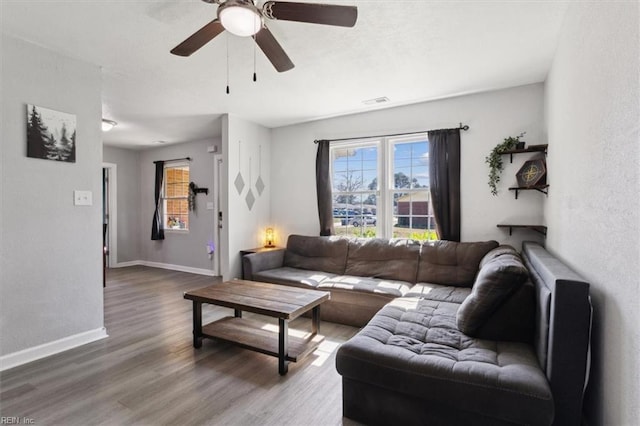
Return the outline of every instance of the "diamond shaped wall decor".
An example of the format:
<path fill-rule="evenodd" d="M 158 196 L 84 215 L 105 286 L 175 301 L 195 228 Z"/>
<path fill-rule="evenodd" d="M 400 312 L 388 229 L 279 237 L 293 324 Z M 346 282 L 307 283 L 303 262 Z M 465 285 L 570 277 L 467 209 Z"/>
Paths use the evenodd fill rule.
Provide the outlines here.
<path fill-rule="evenodd" d="M 238 174 L 234 182 L 234 184 L 236 188 L 239 195 L 241 195 L 245 185 L 244 180 L 240 172 L 238 172 Z"/>
<path fill-rule="evenodd" d="M 253 206 L 255 202 L 255 198 L 251 189 L 250 188 L 245 198 L 245 200 L 250 211 L 251 211 Z"/>
<path fill-rule="evenodd" d="M 263 181 L 261 177 L 259 176 L 256 182 L 255 186 L 257 190 L 259 195 L 261 195 L 265 188 L 264 182 Z"/>

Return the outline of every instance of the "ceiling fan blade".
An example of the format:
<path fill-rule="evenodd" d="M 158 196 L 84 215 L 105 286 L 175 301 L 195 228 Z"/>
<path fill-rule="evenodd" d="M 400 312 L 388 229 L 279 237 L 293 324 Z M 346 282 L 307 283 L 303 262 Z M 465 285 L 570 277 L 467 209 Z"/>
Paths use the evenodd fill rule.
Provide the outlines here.
<path fill-rule="evenodd" d="M 225 29 L 217 18 L 201 28 L 173 49 L 171 51 L 172 54 L 183 56 L 189 56 L 202 47 L 222 32 Z"/>
<path fill-rule="evenodd" d="M 273 65 L 278 72 L 283 72 L 294 68 L 294 65 L 270 31 L 264 26 L 255 36 L 255 40 L 257 44 Z"/>
<path fill-rule="evenodd" d="M 268 1 L 263 5 L 263 12 L 265 16 L 271 19 L 292 21 L 348 27 L 353 27 L 357 19 L 357 7 L 325 4 L 290 2 Z"/>

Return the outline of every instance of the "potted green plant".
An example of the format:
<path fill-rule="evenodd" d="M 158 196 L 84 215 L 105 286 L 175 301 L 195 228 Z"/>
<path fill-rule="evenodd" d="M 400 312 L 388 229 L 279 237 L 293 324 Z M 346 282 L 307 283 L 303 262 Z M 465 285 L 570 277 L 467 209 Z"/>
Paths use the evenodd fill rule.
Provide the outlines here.
<path fill-rule="evenodd" d="M 500 180 L 500 175 L 504 168 L 502 159 L 502 155 L 504 152 L 515 148 L 526 132 L 523 132 L 517 136 L 505 138 L 502 142 L 495 146 L 489 155 L 485 158 L 485 162 L 489 165 L 489 179 L 488 183 L 491 190 L 492 195 L 497 195 L 497 184 Z"/>

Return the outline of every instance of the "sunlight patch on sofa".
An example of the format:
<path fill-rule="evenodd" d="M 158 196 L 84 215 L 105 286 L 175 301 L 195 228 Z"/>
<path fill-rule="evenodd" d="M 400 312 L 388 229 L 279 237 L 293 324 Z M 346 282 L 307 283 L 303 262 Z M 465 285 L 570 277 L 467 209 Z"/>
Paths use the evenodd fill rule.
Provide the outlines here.
<path fill-rule="evenodd" d="M 420 300 L 421 299 L 413 298 L 397 298 L 390 302 L 389 302 L 388 306 L 392 306 L 404 309 L 405 310 L 415 310 L 417 307 Z"/>

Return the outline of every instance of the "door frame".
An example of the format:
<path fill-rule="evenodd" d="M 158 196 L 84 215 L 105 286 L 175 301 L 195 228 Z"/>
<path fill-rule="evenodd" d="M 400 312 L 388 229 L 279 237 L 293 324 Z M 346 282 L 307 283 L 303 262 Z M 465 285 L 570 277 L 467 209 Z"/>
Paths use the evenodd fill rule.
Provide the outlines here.
<path fill-rule="evenodd" d="M 109 248 L 108 265 L 109 268 L 117 267 L 117 203 L 117 164 L 102 162 L 102 168 L 107 170 L 108 187 L 109 217 L 107 232 L 108 244 Z"/>
<path fill-rule="evenodd" d="M 221 212 L 221 190 L 220 192 L 221 184 L 222 163 L 223 159 L 222 154 L 214 154 L 214 168 L 213 166 L 214 176 L 213 194 L 214 204 L 214 224 L 213 222 L 214 230 L 214 242 L 215 246 L 214 259 L 214 273 L 217 277 L 222 275 L 221 260 L 221 232 L 219 216 L 219 212 Z M 224 227 L 224 222 L 226 218 L 223 217 L 222 224 Z"/>

